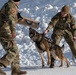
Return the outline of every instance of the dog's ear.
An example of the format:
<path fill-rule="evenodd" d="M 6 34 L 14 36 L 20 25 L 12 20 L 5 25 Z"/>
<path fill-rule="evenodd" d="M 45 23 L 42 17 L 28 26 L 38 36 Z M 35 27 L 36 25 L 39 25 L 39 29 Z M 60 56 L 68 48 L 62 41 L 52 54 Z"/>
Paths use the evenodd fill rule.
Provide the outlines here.
<path fill-rule="evenodd" d="M 64 48 L 64 45 L 62 45 L 61 49 L 63 52 Z"/>

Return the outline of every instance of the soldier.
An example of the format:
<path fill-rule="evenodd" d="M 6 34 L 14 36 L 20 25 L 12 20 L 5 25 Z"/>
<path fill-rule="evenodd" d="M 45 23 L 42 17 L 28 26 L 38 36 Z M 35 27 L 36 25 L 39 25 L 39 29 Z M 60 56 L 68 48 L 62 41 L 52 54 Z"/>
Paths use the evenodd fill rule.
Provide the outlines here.
<path fill-rule="evenodd" d="M 11 66 L 12 70 L 11 75 L 20 75 L 28 73 L 25 71 L 21 71 L 19 65 L 20 64 L 19 57 L 19 52 L 18 48 L 14 39 L 16 36 L 15 24 L 16 24 L 18 17 L 18 9 L 17 11 L 18 7 L 18 6 L 20 2 L 20 0 L 9 0 L 8 2 L 4 4 L 5 5 L 1 8 L 0 15 L 0 43 L 1 43 L 3 47 L 6 52 L 6 53 L 0 60 L 0 65 L 6 67 L 11 64 Z M 1 70 L 1 67 L 0 69 L 0 74 L 2 75 L 6 75 L 6 73 L 5 72 Z"/>
<path fill-rule="evenodd" d="M 53 28 L 53 35 L 52 33 L 53 44 L 55 44 L 59 45 L 59 44 L 63 36 L 68 44 L 69 45 L 74 57 L 76 58 L 76 42 L 75 44 L 76 36 L 76 26 L 74 17 L 70 14 L 70 7 L 68 5 L 64 5 L 66 6 L 63 6 L 60 12 L 59 12 L 52 18 L 50 23 L 49 24 L 49 25 L 44 32 L 44 34 L 46 34 L 50 31 L 49 30 Z"/>

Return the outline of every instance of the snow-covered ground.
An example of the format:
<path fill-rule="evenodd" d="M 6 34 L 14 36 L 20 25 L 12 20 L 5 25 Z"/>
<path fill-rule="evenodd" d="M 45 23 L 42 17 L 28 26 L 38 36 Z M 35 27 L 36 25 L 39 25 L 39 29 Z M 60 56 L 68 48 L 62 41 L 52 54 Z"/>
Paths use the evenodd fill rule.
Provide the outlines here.
<path fill-rule="evenodd" d="M 40 66 L 36 66 L 28 67 L 30 66 L 24 67 L 26 66 L 20 68 L 23 70 L 26 70 L 27 72 L 27 74 L 25 75 L 76 75 L 76 66 L 72 66 L 68 68 L 64 67 L 61 68 L 57 67 L 56 67 L 52 69 L 47 67 L 43 68 L 41 68 Z M 9 68 L 5 68 L 7 69 L 2 69 L 8 74 L 6 75 L 11 75 L 11 69 Z"/>
<path fill-rule="evenodd" d="M 19 48 L 20 54 L 20 58 L 21 68 L 22 70 L 26 70 L 27 71 L 27 75 L 41 75 L 39 74 L 44 75 L 76 75 L 75 72 L 76 74 L 75 70 L 76 72 L 76 66 L 72 64 L 72 54 L 70 49 L 69 48 L 69 47 L 65 41 L 64 38 L 62 40 L 60 44 L 61 47 L 64 43 L 65 47 L 65 48 L 63 52 L 66 58 L 68 58 L 68 60 L 71 65 L 69 68 L 66 68 L 66 66 L 64 62 L 64 66 L 60 68 L 60 67 L 57 66 L 60 64 L 60 61 L 55 61 L 55 68 L 52 69 L 48 68 L 47 63 L 47 55 L 45 51 L 43 54 L 45 58 L 45 63 L 46 67 L 45 68 L 41 68 L 41 61 L 38 51 L 37 53 L 37 49 L 35 47 L 34 42 L 32 42 L 32 41 L 29 37 L 29 32 L 28 34 L 29 30 L 28 31 L 29 27 L 22 26 L 18 24 L 16 26 L 17 37 L 16 38 L 17 44 Z M 58 12 L 59 12 L 64 5 L 68 4 L 70 6 L 71 10 L 70 12 L 72 13 L 75 19 L 76 19 L 76 0 L 65 0 L 67 1 L 63 0 L 21 0 L 19 7 L 19 12 L 21 12 L 21 15 L 25 17 L 31 18 L 40 22 L 39 27 L 37 30 L 37 31 L 42 33 L 46 28 L 48 25 L 48 24 L 53 16 Z M 10 65 L 9 67 L 5 69 L 3 68 L 2 68 L 6 73 L 7 71 L 7 75 L 12 75 L 10 74 L 11 70 Z M 5 53 L 5 52 L 0 44 L 0 57 L 2 57 Z M 9 0 L 0 0 L 0 8 L 1 8 L 3 4 L 7 1 Z M 46 36 L 49 37 L 51 36 L 52 32 L 51 30 Z"/>

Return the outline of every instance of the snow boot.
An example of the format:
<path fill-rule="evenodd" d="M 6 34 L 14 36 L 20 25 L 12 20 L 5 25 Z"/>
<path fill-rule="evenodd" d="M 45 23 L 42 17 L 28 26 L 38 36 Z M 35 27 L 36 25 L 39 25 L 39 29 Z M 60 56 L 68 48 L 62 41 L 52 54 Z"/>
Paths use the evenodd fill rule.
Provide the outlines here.
<path fill-rule="evenodd" d="M 3 70 L 2 71 L 0 67 L 0 75 L 6 75 L 6 74 Z"/>
<path fill-rule="evenodd" d="M 24 74 L 24 75 L 28 72 L 24 71 L 21 71 L 19 65 L 20 64 L 15 64 L 15 62 L 12 66 L 12 70 L 11 75 L 20 75 Z"/>

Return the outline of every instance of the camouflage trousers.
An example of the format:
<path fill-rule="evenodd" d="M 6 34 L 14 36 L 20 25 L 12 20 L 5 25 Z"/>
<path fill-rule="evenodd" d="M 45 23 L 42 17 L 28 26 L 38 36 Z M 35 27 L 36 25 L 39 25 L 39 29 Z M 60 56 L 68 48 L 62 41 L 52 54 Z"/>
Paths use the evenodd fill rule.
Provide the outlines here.
<path fill-rule="evenodd" d="M 76 56 L 76 43 L 73 38 L 73 36 L 71 32 L 67 30 L 65 30 L 63 34 L 58 34 L 61 32 L 57 33 L 53 33 L 52 35 L 53 43 L 59 45 L 59 44 L 61 40 L 63 36 L 65 40 L 68 44 L 71 50 L 73 55 L 74 55 L 75 58 Z"/>
<path fill-rule="evenodd" d="M 19 57 L 19 53 L 17 45 L 15 41 L 13 40 L 15 39 L 8 39 L 2 38 L 1 40 L 0 38 L 0 43 L 1 43 L 3 47 L 6 52 L 6 54 L 1 58 L 4 58 L 9 61 L 11 65 L 12 71 L 17 69 L 18 71 L 19 67 L 19 62 L 20 64 Z"/>

